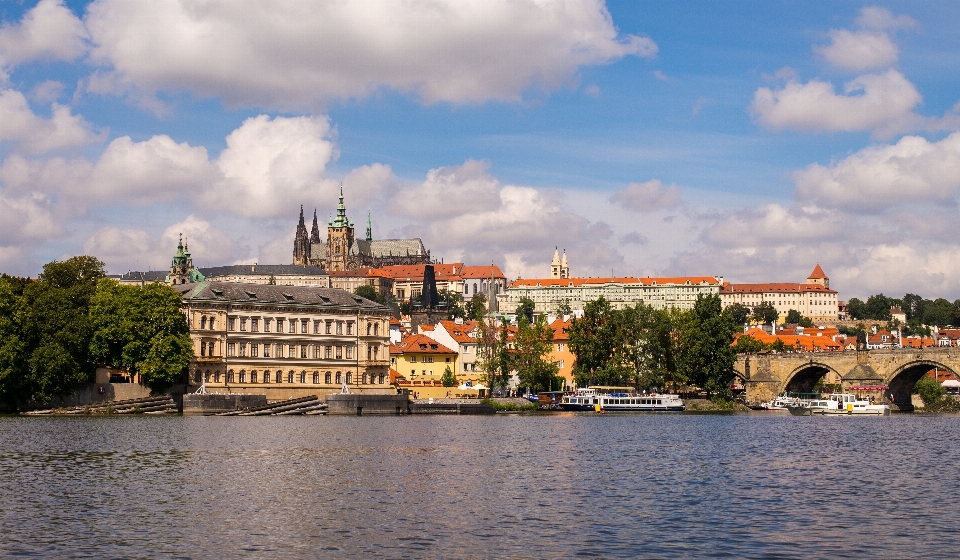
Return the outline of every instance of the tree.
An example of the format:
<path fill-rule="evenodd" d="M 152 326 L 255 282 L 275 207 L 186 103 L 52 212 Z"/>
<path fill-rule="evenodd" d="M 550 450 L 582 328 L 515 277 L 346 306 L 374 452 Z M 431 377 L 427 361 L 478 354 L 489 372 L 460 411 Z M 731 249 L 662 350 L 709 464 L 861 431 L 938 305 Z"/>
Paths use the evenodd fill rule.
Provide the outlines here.
<path fill-rule="evenodd" d="M 739 354 L 744 353 L 757 353 L 768 349 L 767 345 L 750 335 L 741 335 L 735 340 L 734 347 L 735 352 Z"/>
<path fill-rule="evenodd" d="M 680 370 L 683 375 L 704 389 L 710 394 L 728 395 L 735 374 L 733 367 L 736 357 L 736 352 L 732 346 L 733 334 L 737 329 L 729 317 L 723 315 L 719 295 L 703 296 L 699 295 L 686 323 L 683 334 L 683 351 L 680 355 Z"/>
<path fill-rule="evenodd" d="M 868 318 L 868 315 L 865 303 L 859 299 L 854 297 L 849 300 L 847 304 L 847 308 L 850 318 L 857 320 L 863 320 Z"/>
<path fill-rule="evenodd" d="M 739 303 L 733 303 L 724 309 L 724 313 L 730 316 L 731 320 L 738 325 L 743 325 L 749 322 L 751 312 L 749 308 Z"/>
<path fill-rule="evenodd" d="M 767 301 L 763 301 L 753 309 L 752 316 L 753 321 L 760 324 L 770 324 L 776 321 L 779 317 L 779 313 L 771 302 Z"/>
<path fill-rule="evenodd" d="M 915 383 L 914 392 L 918 394 L 926 407 L 936 404 L 942 400 L 945 395 L 945 390 L 937 380 L 929 377 L 923 377 Z"/>
<path fill-rule="evenodd" d="M 552 348 L 553 330 L 546 322 L 545 318 L 541 314 L 534 323 L 528 322 L 525 317 L 521 317 L 515 338 L 513 361 L 513 367 L 516 371 L 521 385 L 529 388 L 535 392 L 549 390 L 559 369 L 557 365 L 544 358 L 549 355 Z"/>
<path fill-rule="evenodd" d="M 482 293 L 475 293 L 465 305 L 465 310 L 467 318 L 478 321 L 482 319 L 487 310 L 487 296 Z"/>
<path fill-rule="evenodd" d="M 556 302 L 556 307 L 555 314 L 560 317 L 568 316 L 572 314 L 572 310 L 568 299 L 564 298 Z"/>
<path fill-rule="evenodd" d="M 487 385 L 492 389 L 496 387 L 506 387 L 509 382 L 512 358 L 509 346 L 509 327 L 505 321 L 498 326 L 494 318 L 490 318 L 479 321 L 478 328 L 477 350 L 479 367 L 486 373 Z"/>
<path fill-rule="evenodd" d="M 448 364 L 445 369 L 441 378 L 441 382 L 444 387 L 454 387 L 458 385 L 458 381 L 451 368 Z"/>
<path fill-rule="evenodd" d="M 925 300 L 917 294 L 907 293 L 901 300 L 901 309 L 905 314 L 908 322 L 914 319 L 922 319 L 923 315 Z"/>
<path fill-rule="evenodd" d="M 785 323 L 795 324 L 799 324 L 802 318 L 802 316 L 800 312 L 794 309 L 789 309 L 785 319 Z"/>
<path fill-rule="evenodd" d="M 144 382 L 157 391 L 162 391 L 181 381 L 194 355 L 186 321 L 181 311 L 181 298 L 179 293 L 165 284 L 149 284 L 142 287 L 121 285 L 110 279 L 104 279 L 99 282 L 90 306 L 90 320 L 95 330 L 90 345 L 93 357 L 99 362 L 113 367 L 126 368 L 130 373 L 141 375 Z"/>
<path fill-rule="evenodd" d="M 928 299 L 925 303 L 922 322 L 927 325 L 935 325 L 941 327 L 950 324 L 953 313 L 953 304 L 944 298 L 939 298 L 931 302 Z"/>
<path fill-rule="evenodd" d="M 576 356 L 573 368 L 574 377 L 578 386 L 596 385 L 596 375 L 605 368 L 613 350 L 613 341 L 609 334 L 608 322 L 611 314 L 610 304 L 601 296 L 599 299 L 589 302 L 584 307 L 584 313 L 582 317 L 573 321 L 569 331 L 569 346 L 572 353 Z"/>
<path fill-rule="evenodd" d="M 382 294 L 372 285 L 365 284 L 359 286 L 354 290 L 354 294 L 356 295 L 383 305 L 387 302 L 386 301 Z"/>
<path fill-rule="evenodd" d="M 467 315 L 462 294 L 456 291 L 440 290 L 438 293 L 438 298 L 439 302 L 448 306 L 447 320 L 452 320 L 458 318 L 463 319 L 467 317 Z"/>
<path fill-rule="evenodd" d="M 865 304 L 867 318 L 882 321 L 888 321 L 891 317 L 890 308 L 896 303 L 881 293 L 882 294 L 871 295 L 867 300 Z"/>
<path fill-rule="evenodd" d="M 525 317 L 528 322 L 533 322 L 533 317 L 535 309 L 535 304 L 530 298 L 522 297 L 515 312 L 519 321 L 520 317 Z"/>

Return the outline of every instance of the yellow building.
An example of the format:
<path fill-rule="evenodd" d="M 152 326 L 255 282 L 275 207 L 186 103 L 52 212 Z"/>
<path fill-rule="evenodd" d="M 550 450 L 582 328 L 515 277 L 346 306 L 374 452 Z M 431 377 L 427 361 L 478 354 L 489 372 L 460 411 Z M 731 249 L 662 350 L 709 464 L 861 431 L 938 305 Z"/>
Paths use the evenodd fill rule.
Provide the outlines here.
<path fill-rule="evenodd" d="M 398 387 L 410 390 L 416 398 L 430 398 L 454 397 L 460 394 L 476 395 L 477 390 L 458 389 L 458 386 L 475 379 L 471 386 L 480 381 L 477 374 L 463 377 L 458 367 L 457 352 L 423 334 L 413 334 L 405 337 L 398 343 L 390 345 L 390 366 L 402 376 L 397 383 Z M 457 386 L 443 387 L 442 377 L 448 367 L 457 379 Z"/>
<path fill-rule="evenodd" d="M 566 317 L 558 318 L 551 323 L 550 326 L 554 333 L 552 341 L 552 350 L 547 359 L 558 366 L 558 375 L 563 376 L 566 380 L 564 388 L 557 387 L 555 390 L 567 389 L 572 389 L 575 385 L 572 371 L 575 359 L 575 356 L 570 349 L 569 344 L 569 329 L 572 324 L 572 318 L 568 316 Z"/>

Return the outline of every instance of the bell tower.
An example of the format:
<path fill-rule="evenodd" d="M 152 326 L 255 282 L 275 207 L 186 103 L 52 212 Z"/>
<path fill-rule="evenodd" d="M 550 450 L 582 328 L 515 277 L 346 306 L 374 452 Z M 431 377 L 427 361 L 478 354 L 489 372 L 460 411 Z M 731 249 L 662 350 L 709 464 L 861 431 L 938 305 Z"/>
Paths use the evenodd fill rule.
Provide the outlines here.
<path fill-rule="evenodd" d="M 354 243 L 354 226 L 346 216 L 342 184 L 341 183 L 339 201 L 336 217 L 328 223 L 327 262 L 327 270 L 334 271 L 347 270 L 347 262 L 350 251 Z"/>

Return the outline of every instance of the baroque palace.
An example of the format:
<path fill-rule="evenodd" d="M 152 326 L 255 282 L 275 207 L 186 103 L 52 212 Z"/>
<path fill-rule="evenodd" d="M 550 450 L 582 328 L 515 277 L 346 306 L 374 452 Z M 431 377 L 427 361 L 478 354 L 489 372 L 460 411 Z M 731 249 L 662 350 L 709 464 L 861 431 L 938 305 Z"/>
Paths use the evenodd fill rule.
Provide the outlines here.
<path fill-rule="evenodd" d="M 365 267 L 378 268 L 391 265 L 431 264 L 430 253 L 419 238 L 407 239 L 373 240 L 369 212 L 365 239 L 356 239 L 354 225 L 347 217 L 344 202 L 342 185 L 336 215 L 328 224 L 326 241 L 321 241 L 316 211 L 315 209 L 312 228 L 309 234 L 306 229 L 302 205 L 294 242 L 293 257 L 293 265 L 313 265 L 328 271 L 356 270 Z"/>

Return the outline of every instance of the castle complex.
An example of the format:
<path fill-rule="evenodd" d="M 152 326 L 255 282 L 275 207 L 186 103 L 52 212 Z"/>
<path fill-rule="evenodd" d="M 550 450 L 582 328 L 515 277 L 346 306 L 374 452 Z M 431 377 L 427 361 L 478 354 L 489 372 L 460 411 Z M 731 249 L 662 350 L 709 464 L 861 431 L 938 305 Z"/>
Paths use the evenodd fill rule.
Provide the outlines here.
<path fill-rule="evenodd" d="M 344 201 L 342 185 L 336 215 L 328 224 L 326 241 L 321 241 L 316 211 L 314 211 L 312 229 L 309 235 L 306 228 L 302 206 L 295 238 L 293 253 L 293 264 L 318 266 L 328 271 L 354 270 L 365 267 L 378 268 L 391 265 L 411 265 L 431 263 L 430 253 L 419 238 L 407 239 L 373 240 L 369 213 L 365 239 L 355 239 L 354 224 L 347 218 Z"/>

